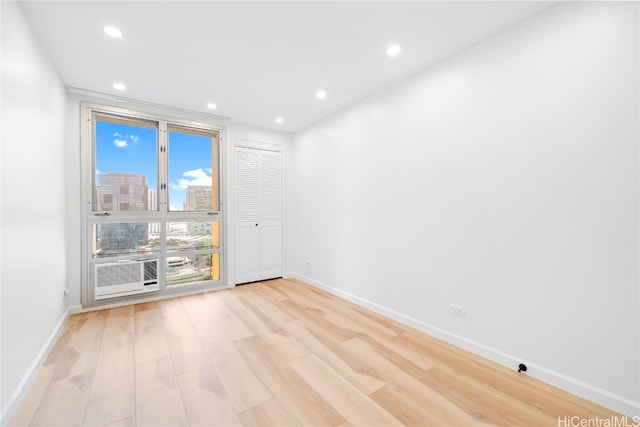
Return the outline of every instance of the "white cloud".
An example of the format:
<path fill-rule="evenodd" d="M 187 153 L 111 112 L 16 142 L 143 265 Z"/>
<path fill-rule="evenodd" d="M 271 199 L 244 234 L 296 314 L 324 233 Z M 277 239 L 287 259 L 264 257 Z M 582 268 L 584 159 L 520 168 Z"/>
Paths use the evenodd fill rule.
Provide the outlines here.
<path fill-rule="evenodd" d="M 113 143 L 114 143 L 115 146 L 119 148 L 123 148 L 128 146 L 128 142 L 126 140 L 120 139 L 114 139 Z"/>
<path fill-rule="evenodd" d="M 116 140 L 123 141 L 129 140 L 135 143 L 139 141 L 139 137 L 137 135 L 131 134 L 124 134 L 124 135 L 118 132 L 114 132 L 113 136 Z M 114 142 L 115 144 L 115 139 Z"/>
<path fill-rule="evenodd" d="M 174 190 L 185 190 L 189 186 L 211 186 L 212 184 L 211 175 L 209 175 L 201 168 L 198 169 L 185 171 L 183 174 L 183 178 L 178 179 L 177 183 L 171 183 L 171 188 Z"/>
<path fill-rule="evenodd" d="M 213 172 L 212 168 L 206 168 L 205 170 L 210 174 L 212 174 L 212 170 Z"/>
<path fill-rule="evenodd" d="M 100 173 L 101 173 L 99 169 L 96 169 L 96 176 L 100 175 Z"/>
<path fill-rule="evenodd" d="M 184 177 L 195 178 L 201 178 L 206 177 L 208 176 L 206 172 L 201 168 L 198 169 L 185 171 L 183 174 Z"/>
<path fill-rule="evenodd" d="M 186 188 L 189 184 L 189 180 L 183 179 L 179 179 L 177 183 L 171 183 L 171 188 L 174 190 L 185 190 Z"/>

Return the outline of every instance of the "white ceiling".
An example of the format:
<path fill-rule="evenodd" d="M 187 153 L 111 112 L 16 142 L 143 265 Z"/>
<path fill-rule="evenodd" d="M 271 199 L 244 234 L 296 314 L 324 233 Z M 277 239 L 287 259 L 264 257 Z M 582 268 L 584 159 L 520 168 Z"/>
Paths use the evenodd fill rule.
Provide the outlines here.
<path fill-rule="evenodd" d="M 403 2 L 382 1 L 374 2 L 310 2 L 126 1 L 44 1 L 22 3 L 23 9 L 50 56 L 65 85 L 168 106 L 229 117 L 234 122 L 293 132 L 486 38 L 558 3 L 541 1 Z M 102 31 L 105 25 L 115 25 L 125 34 L 120 40 L 111 38 Z M 392 42 L 402 46 L 402 54 L 390 58 L 385 51 Z M 117 81 L 126 84 L 127 90 L 121 93 L 111 86 Z M 324 89 L 328 95 L 323 101 L 314 97 L 318 89 Z M 278 115 L 286 120 L 280 126 L 273 121 Z M 208 101 L 217 105 L 215 112 L 206 108 Z"/>

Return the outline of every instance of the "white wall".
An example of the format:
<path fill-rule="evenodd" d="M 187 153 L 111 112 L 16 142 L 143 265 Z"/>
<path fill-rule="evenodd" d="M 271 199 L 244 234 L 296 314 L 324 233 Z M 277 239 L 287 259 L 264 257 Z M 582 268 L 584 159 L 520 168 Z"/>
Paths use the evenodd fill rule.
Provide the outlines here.
<path fill-rule="evenodd" d="M 638 247 L 639 166 L 638 3 L 576 3 L 569 1 L 356 104 L 294 135 L 288 183 L 292 195 L 288 202 L 287 264 L 291 273 L 515 368 L 520 360 L 530 365 L 530 374 L 626 413 L 640 414 Z M 456 317 L 448 312 L 451 302 L 466 307 L 466 317 Z"/>
<path fill-rule="evenodd" d="M 1 2 L 2 52 L 1 99 L 2 106 L 1 207 L 2 258 L 1 283 L 2 300 L 1 305 L 1 391 L 2 423 L 7 422 L 24 385 L 29 381 L 32 371 L 66 317 L 67 307 L 63 292 L 67 282 L 66 269 L 66 217 L 64 113 L 65 109 L 63 85 L 25 20 L 19 6 L 13 2 Z"/>

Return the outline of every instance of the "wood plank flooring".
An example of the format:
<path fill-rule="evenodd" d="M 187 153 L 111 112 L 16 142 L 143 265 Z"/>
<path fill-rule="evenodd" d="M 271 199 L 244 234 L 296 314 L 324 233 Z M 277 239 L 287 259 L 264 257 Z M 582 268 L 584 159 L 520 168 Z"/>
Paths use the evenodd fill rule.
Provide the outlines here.
<path fill-rule="evenodd" d="M 621 415 L 467 352 L 293 279 L 281 279 L 245 285 L 237 288 L 81 314 L 71 317 L 9 425 L 16 426 L 409 426 L 493 425 L 558 426 L 558 417 L 603 418 Z"/>

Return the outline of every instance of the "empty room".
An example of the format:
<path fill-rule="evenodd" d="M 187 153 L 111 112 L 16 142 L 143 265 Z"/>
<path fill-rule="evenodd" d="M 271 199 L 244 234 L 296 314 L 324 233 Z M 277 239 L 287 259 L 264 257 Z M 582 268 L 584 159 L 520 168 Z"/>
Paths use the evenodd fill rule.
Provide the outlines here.
<path fill-rule="evenodd" d="M 1 1 L 0 290 L 0 420 L 2 426 L 640 426 L 640 4 L 636 1 L 52 1 Z"/>

